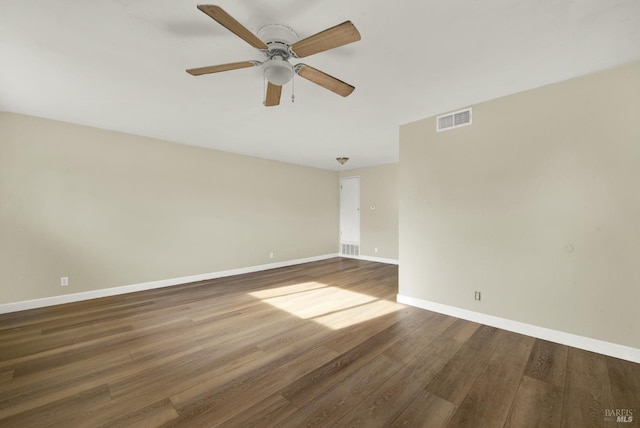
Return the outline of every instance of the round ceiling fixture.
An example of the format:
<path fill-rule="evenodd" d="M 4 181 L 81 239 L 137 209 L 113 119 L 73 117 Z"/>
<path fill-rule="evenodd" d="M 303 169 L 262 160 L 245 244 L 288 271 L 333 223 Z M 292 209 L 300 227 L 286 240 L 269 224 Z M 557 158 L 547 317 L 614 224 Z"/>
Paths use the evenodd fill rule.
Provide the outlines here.
<path fill-rule="evenodd" d="M 348 157 L 338 157 L 336 158 L 337 162 L 341 165 L 344 165 L 349 159 Z"/>
<path fill-rule="evenodd" d="M 281 86 L 285 84 L 291 80 L 293 73 L 293 66 L 287 61 L 278 56 L 275 56 L 263 63 L 263 70 L 264 76 L 268 81 L 274 85 Z"/>

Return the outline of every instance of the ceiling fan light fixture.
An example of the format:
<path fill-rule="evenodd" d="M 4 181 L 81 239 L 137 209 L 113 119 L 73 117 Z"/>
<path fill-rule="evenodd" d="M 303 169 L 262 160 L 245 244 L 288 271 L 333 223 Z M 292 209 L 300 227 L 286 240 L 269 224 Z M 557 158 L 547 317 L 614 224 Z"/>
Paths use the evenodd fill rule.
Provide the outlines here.
<path fill-rule="evenodd" d="M 263 71 L 265 79 L 274 85 L 281 86 L 287 83 L 291 80 L 293 72 L 293 67 L 289 62 L 279 57 L 276 56 L 263 63 Z"/>
<path fill-rule="evenodd" d="M 198 9 L 251 46 L 259 51 L 265 59 L 264 61 L 251 60 L 205 67 L 187 69 L 186 72 L 194 76 L 209 74 L 251 67 L 261 67 L 265 83 L 269 82 L 265 92 L 265 98 L 263 104 L 268 107 L 279 105 L 283 86 L 290 81 L 294 82 L 294 73 L 307 80 L 339 95 L 345 97 L 352 93 L 355 88 L 347 83 L 307 65 L 301 64 L 292 65 L 288 60 L 308 56 L 358 41 L 361 37 L 357 29 L 350 20 L 312 35 L 300 40 L 296 32 L 289 27 L 279 24 L 268 24 L 258 30 L 257 35 L 241 24 L 219 6 L 213 5 L 198 5 Z M 295 98 L 292 93 L 292 103 Z"/>

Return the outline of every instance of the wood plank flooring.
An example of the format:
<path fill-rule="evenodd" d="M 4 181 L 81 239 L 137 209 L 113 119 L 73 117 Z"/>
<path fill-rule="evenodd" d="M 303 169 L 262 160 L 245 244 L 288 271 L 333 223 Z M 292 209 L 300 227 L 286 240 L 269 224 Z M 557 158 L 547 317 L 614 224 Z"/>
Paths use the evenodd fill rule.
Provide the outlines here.
<path fill-rule="evenodd" d="M 640 426 L 640 365 L 395 303 L 397 291 L 397 266 L 337 258 L 330 260 L 238 276 L 27 311 L 0 315 L 0 426 L 5 427 L 153 427 L 157 426 L 348 427 L 579 427 Z M 605 420 L 605 409 L 632 409 L 634 422 L 626 423 Z"/>

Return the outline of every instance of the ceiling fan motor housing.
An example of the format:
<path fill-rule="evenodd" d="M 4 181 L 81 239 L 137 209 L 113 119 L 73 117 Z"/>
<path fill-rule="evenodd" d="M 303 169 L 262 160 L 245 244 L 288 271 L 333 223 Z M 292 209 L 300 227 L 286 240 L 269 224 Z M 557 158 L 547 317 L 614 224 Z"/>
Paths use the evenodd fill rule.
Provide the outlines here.
<path fill-rule="evenodd" d="M 263 64 L 263 72 L 266 79 L 271 83 L 278 86 L 282 86 L 291 80 L 293 73 L 293 66 L 287 61 L 291 56 L 290 46 L 298 40 L 298 36 L 295 31 L 285 25 L 277 24 L 271 24 L 261 28 L 257 33 L 258 37 L 267 44 L 269 50 L 265 52 L 268 58 Z"/>
<path fill-rule="evenodd" d="M 269 51 L 278 50 L 285 50 L 289 56 L 290 54 L 289 47 L 297 41 L 299 40 L 297 33 L 292 29 L 284 25 L 278 24 L 270 24 L 258 29 L 257 36 L 269 46 Z"/>

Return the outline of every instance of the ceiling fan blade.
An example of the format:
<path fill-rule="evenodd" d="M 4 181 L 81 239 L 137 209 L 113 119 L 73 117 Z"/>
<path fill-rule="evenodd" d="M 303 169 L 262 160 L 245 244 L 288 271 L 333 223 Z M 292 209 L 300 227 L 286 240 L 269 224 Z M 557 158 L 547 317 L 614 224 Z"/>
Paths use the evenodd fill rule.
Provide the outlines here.
<path fill-rule="evenodd" d="M 244 68 L 252 67 L 261 64 L 256 61 L 243 61 L 245 62 L 240 62 L 224 64 L 219 65 L 196 68 L 186 70 L 186 72 L 194 76 L 198 76 L 201 75 L 233 70 Z"/>
<path fill-rule="evenodd" d="M 354 91 L 355 87 L 325 73 L 307 65 L 303 64 L 296 64 L 295 69 L 296 73 L 302 77 L 327 89 L 335 93 L 344 97 L 348 96 Z"/>
<path fill-rule="evenodd" d="M 299 41 L 293 44 L 291 48 L 296 57 L 300 58 L 341 46 L 360 40 L 361 37 L 355 25 L 349 21 L 345 22 Z"/>
<path fill-rule="evenodd" d="M 264 105 L 267 106 L 275 106 L 279 105 L 282 91 L 282 86 L 275 85 L 269 82 L 267 87 L 267 91 L 265 100 Z"/>
<path fill-rule="evenodd" d="M 220 24 L 257 49 L 267 50 L 268 46 L 254 34 L 237 21 L 221 8 L 219 6 L 211 5 L 198 5 L 197 8 L 209 16 Z"/>

